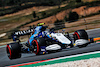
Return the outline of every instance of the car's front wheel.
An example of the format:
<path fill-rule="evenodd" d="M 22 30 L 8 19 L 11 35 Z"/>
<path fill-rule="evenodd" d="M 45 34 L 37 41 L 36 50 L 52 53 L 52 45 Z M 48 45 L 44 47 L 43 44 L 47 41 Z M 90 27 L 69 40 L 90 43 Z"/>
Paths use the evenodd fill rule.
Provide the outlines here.
<path fill-rule="evenodd" d="M 83 30 L 79 30 L 75 31 L 73 35 L 74 35 L 74 38 L 75 40 L 80 39 L 84 39 L 88 40 L 88 35 L 86 31 L 82 29 Z"/>
<path fill-rule="evenodd" d="M 83 39 L 88 40 L 88 35 L 86 31 L 82 29 L 83 30 L 78 30 L 74 32 L 73 37 L 74 35 L 74 41 L 78 40 L 79 39 Z M 85 44 L 83 45 L 78 45 L 79 48 L 85 47 L 89 44 Z"/>

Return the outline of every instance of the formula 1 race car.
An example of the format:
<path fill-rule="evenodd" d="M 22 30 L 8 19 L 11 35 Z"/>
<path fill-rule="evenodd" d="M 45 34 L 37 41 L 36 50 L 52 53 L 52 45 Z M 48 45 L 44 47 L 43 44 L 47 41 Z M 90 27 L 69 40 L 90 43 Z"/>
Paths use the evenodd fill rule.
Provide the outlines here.
<path fill-rule="evenodd" d="M 7 54 L 9 58 L 10 59 L 14 59 L 19 58 L 21 57 L 21 53 L 30 53 L 28 52 L 35 53 L 36 55 L 40 54 L 44 54 L 54 51 L 58 51 L 64 49 L 65 49 L 69 48 L 67 49 L 78 46 L 80 48 L 85 47 L 92 42 L 93 42 L 93 41 L 91 38 L 89 42 L 88 39 L 88 35 L 86 31 L 84 30 L 79 30 L 75 31 L 73 35 L 69 35 L 69 33 L 65 34 L 61 33 L 55 33 L 53 29 L 50 29 L 46 30 L 46 27 L 40 26 L 38 26 L 34 29 L 34 34 L 32 34 L 28 41 L 24 43 L 20 43 L 22 42 L 18 41 L 19 42 L 15 41 L 17 38 L 14 38 L 14 41 L 13 43 L 7 44 Z M 31 30 L 30 31 L 31 32 L 26 31 L 23 31 L 15 32 L 14 37 L 16 37 L 18 35 L 23 35 L 29 33 L 33 32 L 33 30 Z"/>

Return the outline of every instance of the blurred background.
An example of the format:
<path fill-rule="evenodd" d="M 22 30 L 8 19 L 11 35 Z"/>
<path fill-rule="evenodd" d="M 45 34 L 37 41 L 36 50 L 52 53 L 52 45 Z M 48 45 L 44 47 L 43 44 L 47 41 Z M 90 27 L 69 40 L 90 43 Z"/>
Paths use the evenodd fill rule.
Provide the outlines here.
<path fill-rule="evenodd" d="M 62 32 L 62 30 L 65 30 L 65 32 L 74 32 L 75 30 L 84 29 L 86 30 L 91 29 L 100 28 L 100 0 L 0 0 L 0 45 L 5 45 L 7 43 L 12 42 L 12 37 L 11 35 L 16 31 L 29 30 L 27 29 L 33 28 L 40 22 L 44 22 L 47 27 L 48 25 L 48 28 L 54 28 L 56 32 L 58 32 L 56 31 Z M 30 36 L 31 35 L 21 36 L 20 39 L 23 41 L 27 41 Z"/>

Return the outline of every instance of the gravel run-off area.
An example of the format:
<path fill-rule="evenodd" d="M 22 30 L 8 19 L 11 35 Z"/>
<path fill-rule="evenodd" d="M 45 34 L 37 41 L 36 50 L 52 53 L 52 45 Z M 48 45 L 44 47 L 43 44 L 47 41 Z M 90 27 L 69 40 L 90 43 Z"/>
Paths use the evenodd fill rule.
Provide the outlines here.
<path fill-rule="evenodd" d="M 100 58 L 93 58 L 84 60 L 75 61 L 67 62 L 54 64 L 50 65 L 40 66 L 38 67 L 100 67 Z"/>

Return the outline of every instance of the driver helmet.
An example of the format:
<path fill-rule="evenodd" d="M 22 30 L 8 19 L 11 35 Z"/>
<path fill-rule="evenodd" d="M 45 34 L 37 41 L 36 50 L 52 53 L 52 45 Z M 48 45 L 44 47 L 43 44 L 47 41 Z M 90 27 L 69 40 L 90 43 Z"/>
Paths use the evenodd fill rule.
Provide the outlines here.
<path fill-rule="evenodd" d="M 46 23 L 40 22 L 36 25 L 38 26 L 42 26 Z"/>

